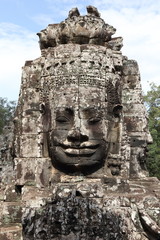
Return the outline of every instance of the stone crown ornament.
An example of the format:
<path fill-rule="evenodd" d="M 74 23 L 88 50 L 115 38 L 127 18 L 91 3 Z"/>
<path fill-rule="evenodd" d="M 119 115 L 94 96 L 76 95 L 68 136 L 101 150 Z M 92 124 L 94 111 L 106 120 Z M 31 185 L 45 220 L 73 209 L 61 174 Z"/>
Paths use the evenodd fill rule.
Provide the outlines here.
<path fill-rule="evenodd" d="M 36 34 L 39 36 L 40 41 L 39 41 L 41 49 L 45 49 L 49 47 L 54 47 L 60 44 L 76 43 L 79 44 L 90 44 L 106 46 L 110 47 L 111 49 L 120 50 L 123 45 L 123 39 L 120 37 L 116 38 L 112 38 L 112 36 L 117 30 L 110 25 L 105 23 L 103 19 L 100 18 L 100 15 L 96 8 L 88 5 L 87 10 L 88 14 L 84 16 L 80 16 L 80 14 L 77 8 L 73 8 L 69 13 L 69 15 L 67 19 L 59 24 L 49 24 L 47 28 Z"/>

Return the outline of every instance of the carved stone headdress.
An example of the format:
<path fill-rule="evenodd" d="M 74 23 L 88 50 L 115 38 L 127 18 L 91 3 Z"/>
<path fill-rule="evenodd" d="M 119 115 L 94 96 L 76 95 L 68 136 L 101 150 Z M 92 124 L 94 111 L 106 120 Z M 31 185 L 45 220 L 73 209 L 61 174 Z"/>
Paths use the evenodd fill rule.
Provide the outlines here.
<path fill-rule="evenodd" d="M 75 44 L 88 44 L 99 45 L 103 46 L 108 47 L 114 50 L 120 50 L 122 46 L 122 37 L 116 38 L 110 38 L 115 33 L 116 29 L 109 25 L 105 23 L 103 19 L 100 18 L 100 15 L 96 8 L 88 5 L 87 10 L 88 15 L 81 16 L 77 8 L 72 9 L 69 13 L 69 15 L 67 19 L 59 24 L 49 24 L 47 28 L 41 31 L 38 35 L 40 39 L 40 49 L 46 49 L 49 47 L 56 47 L 57 45 L 64 44 L 74 43 Z"/>

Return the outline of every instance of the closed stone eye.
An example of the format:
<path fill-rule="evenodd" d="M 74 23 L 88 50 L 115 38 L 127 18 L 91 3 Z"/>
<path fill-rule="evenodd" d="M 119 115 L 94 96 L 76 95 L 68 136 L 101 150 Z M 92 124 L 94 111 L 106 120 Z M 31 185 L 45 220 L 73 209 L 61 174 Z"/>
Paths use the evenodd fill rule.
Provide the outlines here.
<path fill-rule="evenodd" d="M 94 125 L 100 122 L 101 120 L 101 118 L 97 117 L 95 118 L 90 118 L 88 121 L 88 122 L 90 125 Z"/>
<path fill-rule="evenodd" d="M 56 118 L 56 122 L 61 123 L 67 123 L 71 121 L 67 118 L 68 117 L 63 116 L 60 116 Z"/>

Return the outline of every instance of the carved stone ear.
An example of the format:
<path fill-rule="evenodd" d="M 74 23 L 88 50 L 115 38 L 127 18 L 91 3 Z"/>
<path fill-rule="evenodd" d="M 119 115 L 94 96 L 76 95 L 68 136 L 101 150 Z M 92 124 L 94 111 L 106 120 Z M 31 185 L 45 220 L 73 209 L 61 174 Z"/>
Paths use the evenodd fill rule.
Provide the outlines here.
<path fill-rule="evenodd" d="M 119 104 L 117 106 L 116 104 L 113 108 L 113 114 L 115 118 L 120 118 L 120 117 L 122 113 L 123 106 Z"/>
<path fill-rule="evenodd" d="M 40 105 L 40 112 L 41 114 L 45 114 L 46 110 L 45 105 L 46 104 L 42 103 Z"/>

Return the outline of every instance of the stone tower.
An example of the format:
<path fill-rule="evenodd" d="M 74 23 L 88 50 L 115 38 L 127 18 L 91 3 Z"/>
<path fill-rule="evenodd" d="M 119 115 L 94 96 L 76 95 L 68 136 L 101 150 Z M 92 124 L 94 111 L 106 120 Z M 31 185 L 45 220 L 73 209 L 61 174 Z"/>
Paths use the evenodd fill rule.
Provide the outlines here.
<path fill-rule="evenodd" d="M 121 49 L 123 45 L 121 37 L 112 38 L 116 30 L 101 19 L 99 13 L 95 7 L 87 6 L 87 15 L 81 16 L 77 8 L 71 10 L 67 19 L 59 24 L 49 24 L 47 28 L 38 33 L 42 56 L 32 61 L 26 61 L 23 71 L 20 94 L 14 120 L 14 134 L 9 147 L 11 154 L 6 151 L 5 157 L 2 156 L 3 162 L 8 163 L 2 168 L 1 195 L 0 240 L 54 240 L 58 239 L 87 240 L 148 240 L 155 240 L 160 239 L 160 184 L 157 179 L 149 177 L 145 166 L 147 146 L 152 140 L 148 128 L 146 111 L 144 106 L 140 81 L 140 75 L 137 62 L 122 55 Z M 6 178 L 8 168 L 10 176 Z"/>

